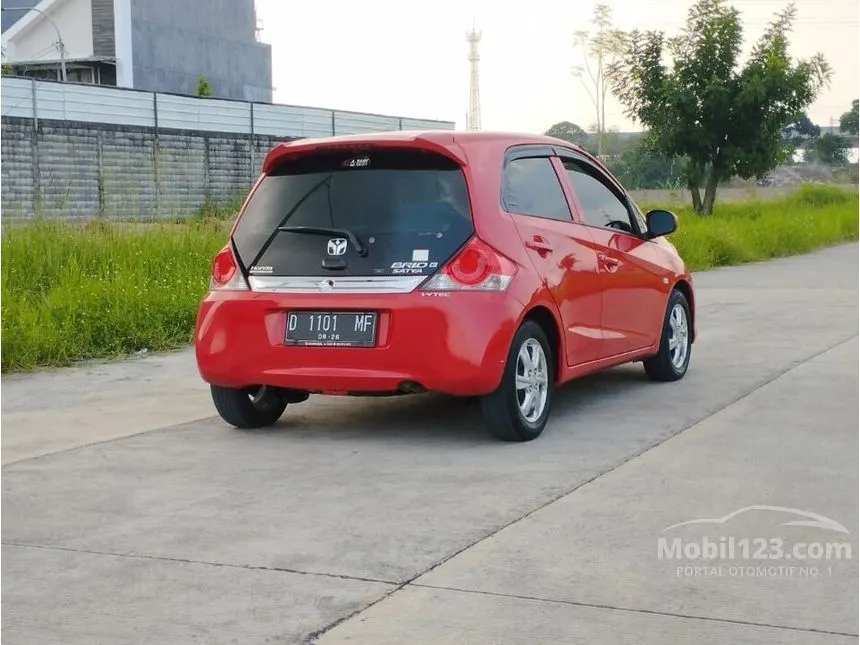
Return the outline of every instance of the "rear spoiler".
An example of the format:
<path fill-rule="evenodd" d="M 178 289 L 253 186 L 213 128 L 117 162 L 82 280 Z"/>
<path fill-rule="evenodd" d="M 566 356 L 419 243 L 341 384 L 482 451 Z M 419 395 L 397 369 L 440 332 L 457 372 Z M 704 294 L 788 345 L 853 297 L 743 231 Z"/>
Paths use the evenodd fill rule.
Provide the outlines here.
<path fill-rule="evenodd" d="M 287 157 L 327 151 L 352 151 L 357 153 L 375 148 L 417 149 L 435 153 L 449 158 L 461 166 L 466 165 L 465 155 L 461 147 L 456 143 L 453 134 L 441 132 L 429 134 L 422 133 L 407 137 L 398 132 L 390 134 L 381 134 L 374 136 L 362 135 L 339 137 L 328 139 L 301 139 L 290 142 L 279 143 L 268 152 L 262 164 L 262 174 L 267 174 Z"/>

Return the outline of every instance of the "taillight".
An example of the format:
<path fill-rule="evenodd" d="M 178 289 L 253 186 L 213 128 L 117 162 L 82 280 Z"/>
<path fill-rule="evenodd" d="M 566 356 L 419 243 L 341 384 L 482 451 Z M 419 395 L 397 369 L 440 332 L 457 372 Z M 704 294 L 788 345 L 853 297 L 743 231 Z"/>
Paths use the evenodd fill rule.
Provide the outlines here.
<path fill-rule="evenodd" d="M 231 248 L 229 245 L 219 251 L 213 260 L 210 281 L 210 290 L 247 290 L 248 286 L 239 268 Z"/>
<path fill-rule="evenodd" d="M 494 250 L 490 246 L 476 238 L 472 238 L 465 247 L 422 286 L 422 290 L 440 291 L 455 290 L 504 291 L 509 285 L 517 270 L 515 263 Z"/>

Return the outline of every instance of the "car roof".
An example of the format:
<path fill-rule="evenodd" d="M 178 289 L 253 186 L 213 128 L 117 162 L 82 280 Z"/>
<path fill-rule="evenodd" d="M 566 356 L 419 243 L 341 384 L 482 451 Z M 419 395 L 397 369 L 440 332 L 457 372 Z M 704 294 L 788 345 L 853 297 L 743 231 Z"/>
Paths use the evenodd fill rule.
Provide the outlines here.
<path fill-rule="evenodd" d="M 270 170 L 277 161 L 286 156 L 322 149 L 355 148 L 381 144 L 396 147 L 425 149 L 441 153 L 453 158 L 461 163 L 465 163 L 464 152 L 475 145 L 497 144 L 506 147 L 514 145 L 541 145 L 562 146 L 575 149 L 591 157 L 581 146 L 562 140 L 544 135 L 497 131 L 418 130 L 414 131 L 393 131 L 331 136 L 322 138 L 308 138 L 279 143 L 270 150 L 263 163 L 263 172 Z"/>

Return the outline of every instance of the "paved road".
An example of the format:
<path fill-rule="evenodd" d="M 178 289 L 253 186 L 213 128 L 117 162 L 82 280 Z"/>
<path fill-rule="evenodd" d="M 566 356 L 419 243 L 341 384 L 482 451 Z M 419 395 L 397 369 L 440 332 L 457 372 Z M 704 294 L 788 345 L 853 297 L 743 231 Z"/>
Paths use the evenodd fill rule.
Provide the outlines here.
<path fill-rule="evenodd" d="M 687 378 L 674 385 L 649 384 L 637 365 L 619 368 L 564 387 L 548 428 L 539 440 L 525 445 L 500 444 L 484 435 L 475 407 L 436 394 L 387 400 L 313 399 L 288 411 L 278 428 L 260 432 L 235 432 L 215 419 L 188 352 L 3 380 L 3 633 L 4 643 L 358 643 L 363 644 L 608 643 L 857 643 L 858 409 L 858 246 L 852 244 L 793 259 L 698 274 L 701 337 Z M 713 562 L 658 557 L 660 536 L 695 545 L 722 537 L 779 539 L 821 547 L 848 542 L 852 557 L 824 559 L 724 560 Z M 722 524 L 671 525 L 695 519 L 720 517 L 753 506 Z"/>

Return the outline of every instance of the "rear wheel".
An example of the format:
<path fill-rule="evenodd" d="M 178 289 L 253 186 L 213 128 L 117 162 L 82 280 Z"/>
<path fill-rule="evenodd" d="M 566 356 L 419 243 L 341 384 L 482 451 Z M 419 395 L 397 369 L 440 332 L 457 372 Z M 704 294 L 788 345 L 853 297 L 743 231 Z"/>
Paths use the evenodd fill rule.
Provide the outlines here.
<path fill-rule="evenodd" d="M 211 395 L 217 411 L 223 420 L 229 424 L 242 429 L 260 428 L 272 425 L 280 418 L 287 406 L 287 400 L 278 390 L 264 386 L 239 389 L 227 388 L 211 385 Z"/>
<path fill-rule="evenodd" d="M 679 290 L 672 290 L 664 320 L 658 354 L 647 359 L 643 363 L 647 375 L 652 381 L 667 382 L 679 380 L 686 374 L 689 364 L 691 351 L 690 318 L 689 304 L 685 296 Z"/>
<path fill-rule="evenodd" d="M 542 432 L 548 420 L 552 402 L 554 382 L 554 354 L 543 329 L 535 321 L 526 321 L 518 330 L 512 343 L 501 382 L 497 390 L 481 399 L 482 412 L 490 431 L 498 438 L 505 441 L 529 441 L 538 437 Z"/>

